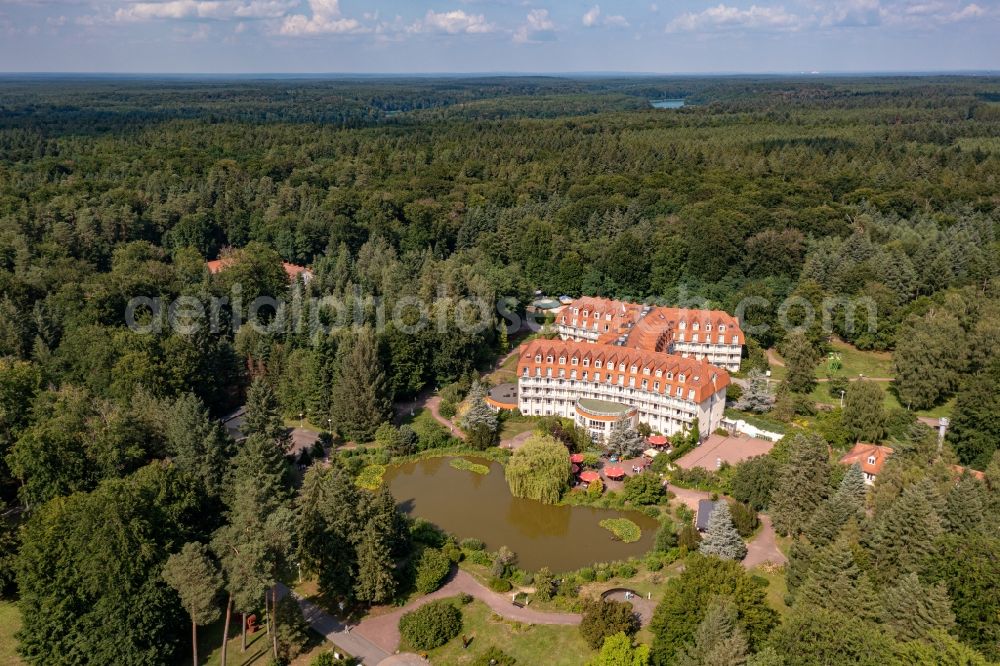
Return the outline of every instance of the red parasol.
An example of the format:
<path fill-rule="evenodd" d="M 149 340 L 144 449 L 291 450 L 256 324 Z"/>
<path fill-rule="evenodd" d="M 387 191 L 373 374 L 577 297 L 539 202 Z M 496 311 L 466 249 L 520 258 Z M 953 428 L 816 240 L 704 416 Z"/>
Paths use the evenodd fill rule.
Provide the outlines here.
<path fill-rule="evenodd" d="M 575 464 L 581 464 L 584 460 L 584 455 L 580 453 L 575 453 L 570 456 L 570 461 Z"/>
<path fill-rule="evenodd" d="M 586 471 L 580 474 L 580 479 L 585 482 L 590 483 L 599 480 L 600 476 L 596 471 Z"/>
<path fill-rule="evenodd" d="M 606 476 L 610 478 L 619 478 L 624 476 L 625 472 L 622 468 L 616 467 L 609 467 L 604 470 Z"/>

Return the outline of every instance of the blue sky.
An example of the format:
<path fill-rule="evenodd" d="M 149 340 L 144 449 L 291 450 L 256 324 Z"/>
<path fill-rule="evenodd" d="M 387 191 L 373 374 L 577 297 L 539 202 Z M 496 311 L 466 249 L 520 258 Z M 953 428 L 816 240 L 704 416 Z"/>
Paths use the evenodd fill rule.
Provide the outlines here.
<path fill-rule="evenodd" d="M 672 73 L 729 72 L 1000 70 L 1000 0 L 676 0 L 596 2 L 523 0 L 0 0 L 0 71 L 201 72 L 537 72 L 612 71 Z"/>

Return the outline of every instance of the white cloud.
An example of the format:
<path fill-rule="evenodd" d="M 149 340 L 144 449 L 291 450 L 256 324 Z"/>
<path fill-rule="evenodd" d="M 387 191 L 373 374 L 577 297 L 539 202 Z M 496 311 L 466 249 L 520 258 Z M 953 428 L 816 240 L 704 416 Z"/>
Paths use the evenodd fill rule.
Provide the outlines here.
<path fill-rule="evenodd" d="M 922 2 L 911 3 L 906 1 L 880 7 L 880 16 L 885 23 L 919 29 L 972 20 L 994 18 L 998 15 L 997 11 L 975 3 L 963 4 L 955 0 L 929 0 Z M 862 0 L 851 0 L 856 3 Z"/>
<path fill-rule="evenodd" d="M 674 18 L 666 27 L 667 32 L 681 32 L 738 29 L 779 30 L 796 30 L 802 27 L 805 23 L 800 16 L 790 13 L 780 6 L 770 7 L 753 5 L 745 9 L 720 4 L 697 13 L 689 12 Z"/>
<path fill-rule="evenodd" d="M 169 0 L 165 2 L 139 2 L 127 5 L 115 11 L 114 21 L 125 22 L 150 21 L 160 19 L 207 19 L 211 20 L 279 18 L 288 11 L 293 3 L 283 0 L 253 0 L 246 2 L 239 0 Z"/>
<path fill-rule="evenodd" d="M 436 32 L 450 34 L 479 34 L 493 32 L 496 28 L 487 21 L 483 14 L 469 14 L 462 10 L 454 10 L 440 13 L 429 9 L 424 18 L 411 25 L 407 30 L 414 33 Z"/>
<path fill-rule="evenodd" d="M 628 27 L 629 23 L 625 17 L 621 15 L 610 15 L 602 16 L 601 10 L 599 5 L 595 5 L 583 15 L 582 22 L 585 27 L 596 27 L 600 25 L 615 27 Z"/>
<path fill-rule="evenodd" d="M 883 10 L 878 0 L 844 0 L 833 4 L 822 18 L 821 25 L 825 27 L 867 27 L 881 25 L 883 18 Z"/>
<path fill-rule="evenodd" d="M 552 41 L 554 38 L 553 32 L 556 28 L 555 24 L 550 17 L 547 9 L 534 9 L 529 12 L 526 18 L 526 22 L 518 27 L 513 34 L 513 41 L 517 43 L 525 43 L 531 41 Z"/>
<path fill-rule="evenodd" d="M 947 18 L 950 22 L 956 22 L 986 16 L 988 12 L 983 8 L 978 5 L 973 3 L 965 6 L 960 10 L 949 15 Z"/>
<path fill-rule="evenodd" d="M 291 15 L 285 18 L 279 30 L 280 34 L 290 36 L 309 36 L 325 34 L 345 34 L 362 32 L 366 31 L 360 22 L 355 19 L 343 17 L 339 7 L 339 0 L 309 0 L 309 4 L 312 14 L 310 18 L 302 14 Z"/>

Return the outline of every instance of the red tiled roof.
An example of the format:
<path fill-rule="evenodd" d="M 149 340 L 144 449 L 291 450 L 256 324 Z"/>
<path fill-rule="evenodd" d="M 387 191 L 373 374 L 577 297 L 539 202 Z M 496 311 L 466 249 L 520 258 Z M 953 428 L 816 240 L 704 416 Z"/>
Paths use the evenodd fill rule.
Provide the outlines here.
<path fill-rule="evenodd" d="M 877 475 L 881 472 L 884 465 L 889 456 L 893 454 L 894 450 L 889 447 L 865 443 L 858 443 L 846 454 L 840 460 L 840 464 L 851 465 L 856 463 L 860 464 L 862 471 L 872 475 Z M 869 461 L 873 458 L 874 462 Z"/>
<path fill-rule="evenodd" d="M 218 274 L 233 263 L 233 259 L 225 258 L 206 262 L 206 266 L 211 274 Z M 289 278 L 294 278 L 303 273 L 308 272 L 308 268 L 285 262 L 281 265 Z"/>
<path fill-rule="evenodd" d="M 522 376 L 526 367 L 530 376 L 535 374 L 535 368 L 540 368 L 543 376 L 550 367 L 557 378 L 559 369 L 566 370 L 565 378 L 570 378 L 570 371 L 576 370 L 578 380 L 583 381 L 582 373 L 587 372 L 591 378 L 596 373 L 601 373 L 603 382 L 610 372 L 615 383 L 622 374 L 627 387 L 631 378 L 636 378 L 636 388 L 641 387 L 641 381 L 646 379 L 650 388 L 646 391 L 675 395 L 677 387 L 682 387 L 682 399 L 687 400 L 688 391 L 694 389 L 695 395 L 694 402 L 700 403 L 729 384 L 730 380 L 728 372 L 704 361 L 659 352 L 608 345 L 569 341 L 536 339 L 521 347 L 517 371 L 518 377 Z M 585 356 L 591 359 L 590 367 L 584 367 L 581 362 Z M 657 392 L 651 388 L 654 382 L 659 382 L 660 387 Z M 618 369 L 618 363 L 626 366 L 624 371 Z M 662 370 L 662 376 L 656 377 L 656 370 Z M 601 362 L 602 368 L 594 367 L 597 361 Z M 577 365 L 571 364 L 574 357 L 578 359 Z M 564 359 L 565 363 L 559 364 L 560 358 Z M 546 361 L 550 355 L 553 362 Z M 637 369 L 633 374 L 632 365 Z M 679 378 L 684 374 L 684 382 Z M 613 363 L 615 368 L 608 367 Z"/>

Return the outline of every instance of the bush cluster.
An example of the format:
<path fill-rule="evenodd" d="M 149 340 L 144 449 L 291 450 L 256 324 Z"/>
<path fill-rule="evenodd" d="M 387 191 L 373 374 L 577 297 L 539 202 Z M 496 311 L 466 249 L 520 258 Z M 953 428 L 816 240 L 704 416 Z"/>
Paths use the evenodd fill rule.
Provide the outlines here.
<path fill-rule="evenodd" d="M 444 644 L 459 634 L 462 628 L 462 617 L 461 612 L 451 601 L 446 599 L 433 601 L 413 611 L 404 614 L 399 621 L 399 629 L 404 640 L 412 647 L 419 650 L 430 650 Z"/>

